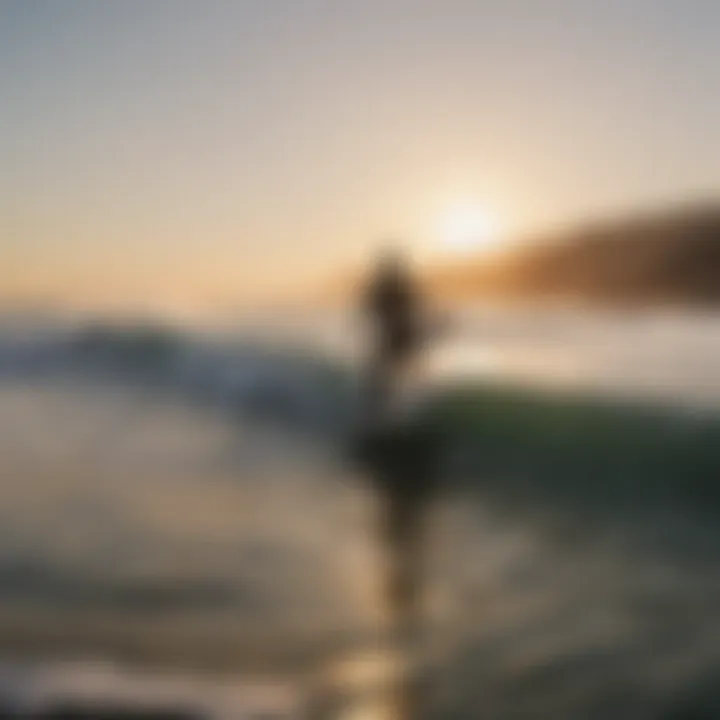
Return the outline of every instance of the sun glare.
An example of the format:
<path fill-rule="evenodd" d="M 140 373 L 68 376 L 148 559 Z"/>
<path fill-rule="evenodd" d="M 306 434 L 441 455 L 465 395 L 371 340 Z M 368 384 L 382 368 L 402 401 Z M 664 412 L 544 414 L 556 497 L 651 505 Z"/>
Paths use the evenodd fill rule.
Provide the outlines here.
<path fill-rule="evenodd" d="M 490 251 L 502 244 L 503 238 L 499 225 L 491 213 L 479 206 L 469 205 L 452 207 L 441 216 L 439 224 L 439 243 L 444 251 L 456 254 Z"/>

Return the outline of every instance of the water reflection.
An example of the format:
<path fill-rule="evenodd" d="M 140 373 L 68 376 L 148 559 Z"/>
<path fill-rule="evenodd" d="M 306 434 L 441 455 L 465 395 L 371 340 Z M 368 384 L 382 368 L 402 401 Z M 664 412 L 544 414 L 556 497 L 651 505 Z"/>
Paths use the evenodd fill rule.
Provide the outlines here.
<path fill-rule="evenodd" d="M 593 313 L 552 308 L 547 310 L 478 310 L 459 317 L 453 335 L 431 355 L 431 374 L 435 379 L 484 378 L 519 381 L 529 384 L 688 403 L 717 405 L 720 401 L 720 375 L 716 372 L 720 358 L 720 318 L 715 314 L 683 314 L 653 311 L 640 311 L 624 313 Z"/>

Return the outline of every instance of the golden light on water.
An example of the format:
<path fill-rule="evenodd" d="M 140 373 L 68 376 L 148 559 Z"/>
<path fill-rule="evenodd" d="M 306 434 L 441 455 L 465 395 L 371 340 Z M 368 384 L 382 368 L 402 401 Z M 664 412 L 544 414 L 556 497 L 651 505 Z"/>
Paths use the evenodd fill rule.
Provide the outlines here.
<path fill-rule="evenodd" d="M 338 716 L 339 720 L 397 720 L 397 710 L 394 699 L 398 684 L 407 670 L 407 664 L 397 653 L 385 651 L 367 652 L 336 661 L 330 669 L 326 681 L 345 698 Z"/>

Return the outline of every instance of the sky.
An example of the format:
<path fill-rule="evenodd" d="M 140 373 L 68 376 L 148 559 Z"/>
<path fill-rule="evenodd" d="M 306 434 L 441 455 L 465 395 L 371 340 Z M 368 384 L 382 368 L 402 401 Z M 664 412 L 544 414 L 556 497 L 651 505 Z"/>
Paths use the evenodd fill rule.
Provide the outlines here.
<path fill-rule="evenodd" d="M 441 248 L 437 220 L 461 203 L 493 216 L 507 236 L 540 232 L 600 216 L 716 197 L 720 186 L 720 1 L 701 0 L 0 0 L 0 238 L 3 254 L 0 299 L 4 302 L 174 303 L 245 304 L 369 258 L 390 237 L 422 256 Z"/>

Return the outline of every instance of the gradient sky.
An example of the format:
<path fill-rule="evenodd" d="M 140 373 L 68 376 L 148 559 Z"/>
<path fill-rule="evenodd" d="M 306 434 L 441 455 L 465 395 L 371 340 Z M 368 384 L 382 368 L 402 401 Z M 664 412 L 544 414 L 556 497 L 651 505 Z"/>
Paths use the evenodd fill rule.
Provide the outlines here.
<path fill-rule="evenodd" d="M 714 196 L 720 187 L 720 3 L 716 0 L 0 0 L 0 234 L 4 256 L 1 294 L 6 298 L 170 302 L 233 302 L 266 287 L 279 287 L 368 255 L 387 234 L 402 236 L 422 251 L 432 246 L 436 216 L 459 198 L 470 198 L 497 216 L 510 233 L 540 230 L 608 213 Z"/>

